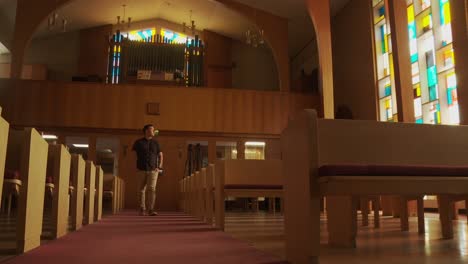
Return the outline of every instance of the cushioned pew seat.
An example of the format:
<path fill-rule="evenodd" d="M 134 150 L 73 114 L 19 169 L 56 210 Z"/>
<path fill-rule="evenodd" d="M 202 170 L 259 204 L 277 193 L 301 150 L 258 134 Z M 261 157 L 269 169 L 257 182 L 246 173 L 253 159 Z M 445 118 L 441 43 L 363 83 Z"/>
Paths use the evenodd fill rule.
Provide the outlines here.
<path fill-rule="evenodd" d="M 15 170 L 5 170 L 4 177 L 4 186 L 0 186 L 3 190 L 2 194 L 3 196 L 1 200 L 6 199 L 7 206 L 6 204 L 7 215 L 9 216 L 11 213 L 11 209 L 13 196 L 18 196 L 20 191 L 20 187 L 22 183 L 20 179 L 20 175 L 19 171 Z"/>
<path fill-rule="evenodd" d="M 420 166 L 398 165 L 380 165 L 358 164 L 339 164 L 337 165 L 331 164 L 322 166 L 318 169 L 319 176 L 392 176 L 456 176 L 461 177 L 465 176 L 468 177 L 468 166 L 458 167 L 460 166 Z"/>

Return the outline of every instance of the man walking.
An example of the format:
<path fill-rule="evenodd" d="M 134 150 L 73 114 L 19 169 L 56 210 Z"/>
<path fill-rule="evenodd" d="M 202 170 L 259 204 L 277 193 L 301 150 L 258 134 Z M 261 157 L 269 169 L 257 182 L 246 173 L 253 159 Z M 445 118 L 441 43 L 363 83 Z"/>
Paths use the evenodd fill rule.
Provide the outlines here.
<path fill-rule="evenodd" d="M 148 215 L 153 216 L 157 215 L 154 209 L 156 194 L 156 188 L 159 170 L 162 170 L 163 160 L 163 156 L 158 142 L 154 138 L 155 129 L 153 125 L 149 124 L 143 127 L 144 137 L 135 141 L 133 148 L 137 156 L 137 163 L 139 187 L 140 215 Z M 145 199 L 147 190 L 149 193 L 149 197 L 148 201 Z M 149 208 L 146 208 L 148 204 Z"/>

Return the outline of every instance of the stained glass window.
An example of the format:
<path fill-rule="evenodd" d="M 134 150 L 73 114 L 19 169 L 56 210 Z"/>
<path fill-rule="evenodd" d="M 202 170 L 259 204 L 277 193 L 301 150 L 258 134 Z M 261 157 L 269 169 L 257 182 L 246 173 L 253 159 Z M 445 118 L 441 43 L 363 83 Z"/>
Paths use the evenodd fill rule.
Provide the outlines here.
<path fill-rule="evenodd" d="M 455 60 L 452 44 L 452 38 L 450 0 L 437 0 L 432 2 L 440 4 L 431 4 L 431 0 L 407 0 L 408 6 L 408 27 L 410 46 L 410 58 L 412 65 L 412 79 L 414 94 L 415 117 L 417 123 L 446 124 L 459 124 L 459 118 L 456 75 L 454 70 Z"/>
<path fill-rule="evenodd" d="M 374 20 L 374 35 L 376 51 L 376 55 L 378 82 L 379 105 L 380 119 L 382 121 L 396 121 L 397 108 L 397 104 L 395 95 L 393 67 L 393 60 L 391 40 L 391 32 L 386 11 L 385 1 L 373 0 Z"/>
<path fill-rule="evenodd" d="M 162 28 L 161 31 L 161 35 L 162 37 L 167 39 L 169 42 L 174 43 L 183 44 L 188 42 L 190 43 L 191 38 L 186 35 L 177 32 L 171 31 L 167 29 Z"/>

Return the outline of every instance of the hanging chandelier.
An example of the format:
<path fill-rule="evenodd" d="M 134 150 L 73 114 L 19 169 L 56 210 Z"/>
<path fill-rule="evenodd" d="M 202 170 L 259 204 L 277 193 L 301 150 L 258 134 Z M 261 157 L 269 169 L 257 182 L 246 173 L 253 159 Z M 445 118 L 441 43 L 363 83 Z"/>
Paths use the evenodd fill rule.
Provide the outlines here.
<path fill-rule="evenodd" d="M 193 12 L 194 11 L 190 10 L 190 26 L 187 26 L 187 23 L 183 22 L 182 25 L 182 29 L 183 33 L 186 33 L 186 30 L 190 30 L 192 34 L 192 35 L 196 35 L 196 27 L 195 22 L 192 18 Z"/>
<path fill-rule="evenodd" d="M 124 27 L 127 22 L 127 28 L 130 28 L 131 24 L 132 17 L 128 17 L 126 20 L 126 4 L 124 4 L 122 5 L 123 10 L 123 14 L 122 18 L 119 14 L 119 16 L 117 16 L 117 21 L 116 28 L 117 26 L 117 31 L 121 31 Z"/>
<path fill-rule="evenodd" d="M 255 29 L 249 29 L 245 32 L 246 44 L 252 46 L 256 48 L 257 47 L 264 44 L 265 43 L 264 36 L 264 30 L 260 28 L 255 27 Z M 254 24 L 257 25 L 257 13 L 255 9 L 254 18 Z"/>
<path fill-rule="evenodd" d="M 50 17 L 49 15 L 47 28 L 50 32 L 51 31 L 57 26 L 59 19 L 59 15 L 58 13 L 54 11 L 54 12 Z M 66 32 L 68 23 L 68 21 L 66 18 L 62 18 L 61 21 L 61 28 L 62 32 Z"/>
<path fill-rule="evenodd" d="M 246 40 L 246 44 L 255 47 L 257 47 L 264 44 L 265 42 L 264 37 L 264 33 L 263 29 L 258 29 L 252 30 L 248 29 L 245 34 Z"/>

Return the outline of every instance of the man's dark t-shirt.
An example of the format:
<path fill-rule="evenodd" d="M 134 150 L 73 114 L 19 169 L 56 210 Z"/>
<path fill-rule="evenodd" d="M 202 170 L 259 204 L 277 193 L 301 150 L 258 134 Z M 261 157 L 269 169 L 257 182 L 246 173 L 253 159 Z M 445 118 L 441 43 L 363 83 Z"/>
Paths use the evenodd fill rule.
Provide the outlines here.
<path fill-rule="evenodd" d="M 141 138 L 135 142 L 132 149 L 136 152 L 137 156 L 137 166 L 138 170 L 147 171 L 152 171 L 157 169 L 158 163 L 158 158 L 161 151 L 159 144 L 156 140 L 152 139 L 149 140 L 145 138 Z"/>

